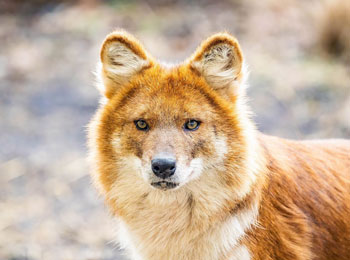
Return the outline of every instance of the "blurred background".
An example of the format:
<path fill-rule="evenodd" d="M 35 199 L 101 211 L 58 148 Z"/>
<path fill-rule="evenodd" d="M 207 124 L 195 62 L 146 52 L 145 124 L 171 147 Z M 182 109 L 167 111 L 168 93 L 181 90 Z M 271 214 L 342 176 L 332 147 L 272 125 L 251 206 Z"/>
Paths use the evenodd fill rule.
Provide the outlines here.
<path fill-rule="evenodd" d="M 86 125 L 97 107 L 99 94 L 93 85 L 94 78 L 92 72 L 99 56 L 99 48 L 106 34 L 117 28 L 125 28 L 137 36 L 154 56 L 162 60 L 181 61 L 191 54 L 200 42 L 212 33 L 227 30 L 236 36 L 240 42 L 250 69 L 250 87 L 248 92 L 258 128 L 263 132 L 288 138 L 350 138 L 350 1 L 252 0 L 200 1 L 146 0 L 142 1 L 114 0 L 107 1 L 87 0 L 74 1 L 40 0 L 0 0 L 0 260 L 62 260 L 77 259 L 102 260 L 123 259 L 114 242 L 113 224 L 103 203 L 91 185 L 86 160 Z"/>

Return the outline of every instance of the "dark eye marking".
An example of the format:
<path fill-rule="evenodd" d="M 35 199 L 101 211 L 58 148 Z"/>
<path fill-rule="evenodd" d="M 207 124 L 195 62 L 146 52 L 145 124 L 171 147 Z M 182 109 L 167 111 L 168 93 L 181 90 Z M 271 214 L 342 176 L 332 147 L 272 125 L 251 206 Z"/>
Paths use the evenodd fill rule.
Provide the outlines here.
<path fill-rule="evenodd" d="M 202 122 L 192 119 L 188 120 L 184 125 L 184 127 L 183 125 L 184 130 L 189 131 L 194 131 L 198 129 L 201 123 Z"/>
<path fill-rule="evenodd" d="M 145 131 L 149 130 L 149 127 L 146 121 L 142 119 L 137 119 L 139 120 L 135 120 L 134 122 L 137 129 L 141 131 Z"/>
<path fill-rule="evenodd" d="M 206 146 L 206 141 L 204 139 L 200 139 L 197 143 L 195 143 L 192 149 L 191 154 L 192 158 L 194 158 L 200 153 L 207 155 L 208 153 L 208 148 Z"/>

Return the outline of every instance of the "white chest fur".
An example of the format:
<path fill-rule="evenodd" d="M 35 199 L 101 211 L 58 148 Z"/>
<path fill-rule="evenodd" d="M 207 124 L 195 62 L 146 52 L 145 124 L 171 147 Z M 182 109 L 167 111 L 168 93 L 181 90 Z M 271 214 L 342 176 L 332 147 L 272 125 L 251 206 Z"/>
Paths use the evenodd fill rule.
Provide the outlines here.
<path fill-rule="evenodd" d="M 177 209 L 171 209 L 162 213 L 158 211 L 139 212 L 137 216 L 128 224 L 119 218 L 118 223 L 119 229 L 118 236 L 121 247 L 125 248 L 126 252 L 130 259 L 137 260 L 158 260 L 162 259 L 175 260 L 198 260 L 196 259 L 209 260 L 219 259 L 226 260 L 223 256 L 229 256 L 228 260 L 250 260 L 250 255 L 248 250 L 245 246 L 238 244 L 239 240 L 251 226 L 255 223 L 258 212 L 257 207 L 253 207 L 249 209 L 244 209 L 233 215 L 221 223 L 217 223 L 209 228 L 203 228 L 205 223 L 201 226 L 197 226 L 200 222 L 194 224 L 189 223 L 191 216 L 178 209 L 178 211 L 170 212 Z"/>
<path fill-rule="evenodd" d="M 232 252 L 229 257 L 228 260 L 250 260 L 251 258 L 250 254 L 246 246 L 242 245 L 238 245 Z"/>

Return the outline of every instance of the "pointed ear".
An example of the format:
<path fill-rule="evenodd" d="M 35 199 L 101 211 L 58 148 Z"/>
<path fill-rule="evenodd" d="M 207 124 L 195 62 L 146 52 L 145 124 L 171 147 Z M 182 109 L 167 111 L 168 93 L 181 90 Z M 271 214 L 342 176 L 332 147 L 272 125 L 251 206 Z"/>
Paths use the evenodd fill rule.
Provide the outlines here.
<path fill-rule="evenodd" d="M 128 83 L 131 78 L 143 70 L 152 66 L 153 64 L 152 59 L 147 54 L 140 43 L 131 35 L 124 31 L 115 31 L 107 36 L 102 45 L 100 55 L 101 62 L 98 68 L 97 74 L 101 77 L 103 86 L 100 89 L 107 98 L 111 98 L 120 87 L 125 84 Z"/>
<path fill-rule="evenodd" d="M 208 84 L 215 90 L 226 96 L 228 95 L 237 94 L 241 91 L 240 86 L 243 80 L 243 56 L 239 45 L 236 39 L 228 33 L 220 33 L 212 36 L 202 43 L 191 58 L 189 64 L 194 71 L 204 77 Z"/>

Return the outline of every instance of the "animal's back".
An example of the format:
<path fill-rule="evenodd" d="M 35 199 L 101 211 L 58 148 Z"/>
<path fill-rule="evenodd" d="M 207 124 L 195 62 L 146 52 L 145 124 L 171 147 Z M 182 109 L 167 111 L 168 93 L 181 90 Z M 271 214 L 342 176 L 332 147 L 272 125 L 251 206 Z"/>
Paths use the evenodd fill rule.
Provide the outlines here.
<path fill-rule="evenodd" d="M 260 143 L 264 149 L 268 164 L 268 183 L 263 192 L 263 197 L 258 221 L 260 226 L 254 230 L 250 237 L 255 253 L 256 259 L 269 259 L 266 255 L 266 244 L 262 247 L 253 241 L 266 241 L 269 245 L 269 258 L 274 259 L 319 259 L 346 260 L 350 259 L 350 141 L 344 140 L 304 141 L 293 141 L 260 135 Z"/>

